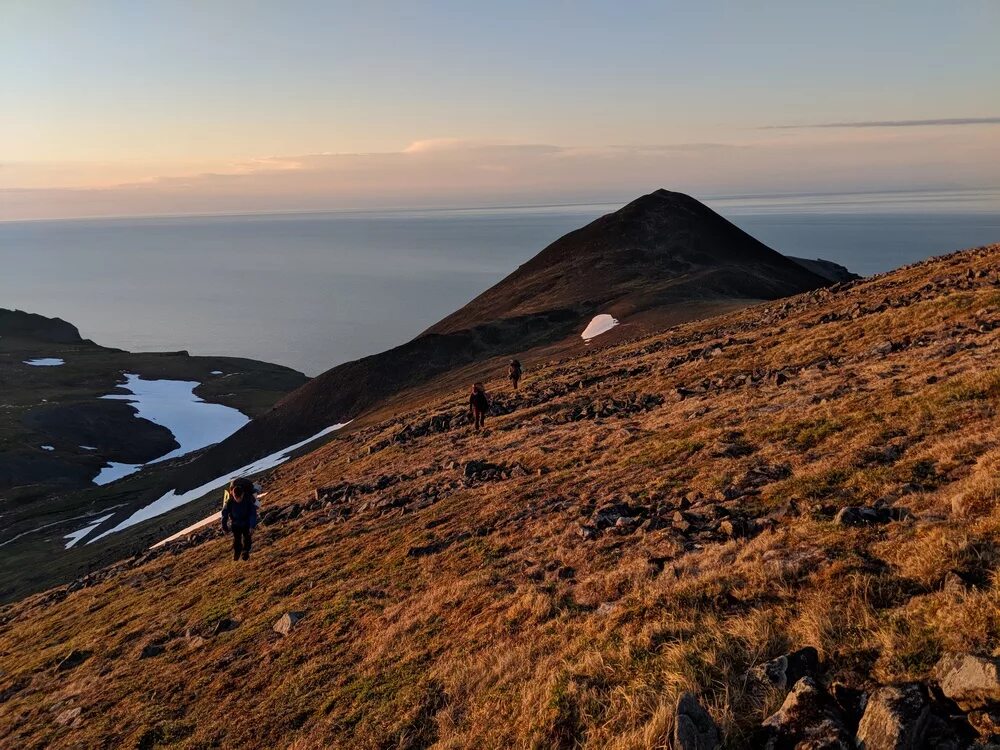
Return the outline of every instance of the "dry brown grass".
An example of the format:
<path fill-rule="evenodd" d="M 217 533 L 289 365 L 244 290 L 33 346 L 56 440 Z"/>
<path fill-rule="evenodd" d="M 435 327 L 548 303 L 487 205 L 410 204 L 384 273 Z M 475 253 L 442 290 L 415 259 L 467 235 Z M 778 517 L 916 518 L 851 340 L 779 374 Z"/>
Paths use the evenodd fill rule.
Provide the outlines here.
<path fill-rule="evenodd" d="M 51 603 L 38 596 L 6 609 L 0 651 L 0 745 L 5 747 L 542 748 L 666 748 L 676 695 L 687 688 L 699 693 L 735 747 L 782 699 L 747 680 L 748 669 L 789 649 L 813 644 L 823 657 L 827 676 L 859 686 L 926 676 L 939 654 L 956 649 L 992 652 L 1000 634 L 997 570 L 1000 443 L 996 431 L 998 333 L 977 326 L 980 309 L 995 319 L 1000 246 L 906 269 L 853 287 L 770 304 L 581 356 L 529 372 L 521 405 L 477 435 L 454 428 L 368 455 L 365 447 L 431 415 L 461 407 L 461 393 L 429 398 L 392 420 L 370 422 L 274 474 L 269 501 L 281 505 L 303 500 L 317 487 L 402 474 L 403 482 L 361 498 L 347 522 L 327 523 L 324 510 L 262 530 L 250 564 L 231 564 L 221 539 L 161 558 Z M 667 518 L 695 490 L 718 506 L 721 491 L 759 464 L 787 464 L 792 474 L 728 505 L 759 520 L 760 531 L 746 539 L 691 539 L 668 528 L 581 539 L 575 529 L 595 507 L 614 500 L 646 505 Z M 916 520 L 850 530 L 831 523 L 837 508 L 882 499 L 911 508 Z M 630 394 L 662 394 L 662 406 L 621 416 L 561 422 L 575 406 Z M 450 462 L 472 459 L 524 464 L 529 475 L 465 488 Z M 443 488 L 436 503 L 383 510 L 360 507 L 369 500 L 416 496 L 429 483 Z M 182 637 L 187 628 L 203 629 L 227 616 L 240 624 L 191 649 Z M 819 324 L 819 317 L 920 293 L 910 304 Z M 270 625 L 289 609 L 308 613 L 288 639 L 272 634 Z M 732 384 L 736 374 L 788 370 L 788 383 Z M 73 648 L 94 652 L 82 665 L 59 673 L 54 663 Z M 706 379 L 724 386 L 680 401 L 673 392 Z M 674 361 L 715 341 L 724 346 L 722 356 Z M 79 727 L 60 726 L 54 718 L 67 707 L 82 708 Z M 137 653 L 152 640 L 167 646 L 164 655 L 139 661 Z M 409 548 L 453 539 L 437 553 L 412 557 Z M 969 497 L 969 515 L 953 516 L 952 499 Z M 736 442 L 748 446 L 746 455 L 726 455 L 720 447 Z M 907 344 L 888 354 L 872 353 L 885 340 Z M 968 268 L 988 275 L 967 281 Z"/>

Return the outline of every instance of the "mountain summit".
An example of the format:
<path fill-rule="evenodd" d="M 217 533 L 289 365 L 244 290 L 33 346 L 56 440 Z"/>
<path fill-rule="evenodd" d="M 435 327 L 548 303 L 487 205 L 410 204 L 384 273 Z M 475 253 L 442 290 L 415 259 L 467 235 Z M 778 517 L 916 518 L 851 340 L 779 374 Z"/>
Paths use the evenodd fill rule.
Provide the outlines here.
<path fill-rule="evenodd" d="M 584 314 L 595 312 L 599 306 L 617 304 L 624 313 L 676 304 L 686 299 L 707 300 L 741 299 L 767 300 L 827 286 L 828 280 L 766 246 L 691 196 L 660 189 L 559 238 L 500 282 L 429 329 L 427 333 L 449 333 L 498 319 L 532 314 L 555 309 L 575 309 Z"/>

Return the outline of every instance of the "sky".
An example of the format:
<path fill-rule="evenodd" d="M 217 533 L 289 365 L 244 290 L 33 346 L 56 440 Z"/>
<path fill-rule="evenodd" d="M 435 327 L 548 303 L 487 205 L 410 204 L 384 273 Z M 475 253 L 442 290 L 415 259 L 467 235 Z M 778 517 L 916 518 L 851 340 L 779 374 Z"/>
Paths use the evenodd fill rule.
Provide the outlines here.
<path fill-rule="evenodd" d="M 0 0 L 0 220 L 88 216 L 588 202 L 622 200 L 658 187 L 714 195 L 995 187 L 1000 184 L 1000 5 L 996 0 L 821 2 L 594 2 L 563 0 L 495 3 L 457 2 L 166 0 Z"/>

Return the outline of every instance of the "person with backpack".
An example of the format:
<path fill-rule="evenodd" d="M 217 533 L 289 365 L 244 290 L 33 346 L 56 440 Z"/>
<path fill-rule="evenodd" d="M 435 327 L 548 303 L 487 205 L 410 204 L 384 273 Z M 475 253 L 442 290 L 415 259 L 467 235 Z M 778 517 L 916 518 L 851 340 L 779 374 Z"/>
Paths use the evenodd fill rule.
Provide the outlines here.
<path fill-rule="evenodd" d="M 470 409 L 474 424 L 474 429 L 478 432 L 484 425 L 485 417 L 491 406 L 484 387 L 481 383 L 475 383 L 472 389 L 469 400 Z"/>
<path fill-rule="evenodd" d="M 229 533 L 230 529 L 233 536 L 233 560 L 248 560 L 252 542 L 252 536 L 258 520 L 257 507 L 254 484 L 249 480 L 242 477 L 233 480 L 225 491 L 222 512 L 222 525 L 224 532 Z"/>
<path fill-rule="evenodd" d="M 519 380 L 521 379 L 522 371 L 520 362 L 516 359 L 512 359 L 509 364 L 507 372 L 508 377 L 512 385 L 514 391 L 518 391 Z"/>

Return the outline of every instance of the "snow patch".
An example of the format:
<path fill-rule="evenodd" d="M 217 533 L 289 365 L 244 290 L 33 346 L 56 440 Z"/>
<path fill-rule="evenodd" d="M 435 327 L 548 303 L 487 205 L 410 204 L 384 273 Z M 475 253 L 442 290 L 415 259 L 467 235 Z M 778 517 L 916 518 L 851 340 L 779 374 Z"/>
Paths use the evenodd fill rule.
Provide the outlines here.
<path fill-rule="evenodd" d="M 609 331 L 614 327 L 617 326 L 619 321 L 608 314 L 598 314 L 589 323 L 581 335 L 584 340 L 588 341 L 600 335 Z"/>
<path fill-rule="evenodd" d="M 189 534 L 214 522 L 220 521 L 221 517 L 220 512 L 216 511 L 207 517 L 200 520 L 195 523 L 152 545 L 149 549 L 155 549 Z"/>
<path fill-rule="evenodd" d="M 98 475 L 91 480 L 95 485 L 105 485 L 138 471 L 143 466 L 140 464 L 133 464 L 110 462 L 101 469 Z"/>
<path fill-rule="evenodd" d="M 26 360 L 22 363 L 32 366 L 60 366 L 66 364 L 63 358 L 37 358 L 36 359 Z"/>
<path fill-rule="evenodd" d="M 225 374 L 223 372 L 223 371 L 218 370 L 214 370 L 209 373 L 212 375 L 216 375 L 216 376 Z"/>
<path fill-rule="evenodd" d="M 97 448 L 92 446 L 80 445 L 79 447 L 84 450 L 90 451 L 94 451 L 98 449 Z"/>
<path fill-rule="evenodd" d="M 349 422 L 333 425 L 306 439 L 255 461 L 188 491 L 178 494 L 172 489 L 156 501 L 139 509 L 114 527 L 89 540 L 87 545 L 104 537 L 163 514 L 194 500 L 198 499 L 210 492 L 225 486 L 234 478 L 256 474 L 274 468 L 288 460 L 294 451 L 316 440 L 349 424 Z"/>
<path fill-rule="evenodd" d="M 177 540 L 214 522 L 221 522 L 221 517 L 220 512 L 216 511 L 210 515 L 184 528 L 164 539 L 152 545 L 149 549 L 156 549 L 170 542 Z M 256 489 L 258 501 L 256 506 L 260 506 L 259 498 L 265 497 L 268 493 L 259 493 L 260 484 L 254 483 Z"/>
<path fill-rule="evenodd" d="M 42 445 L 41 448 L 42 449 L 46 451 L 53 451 L 55 450 L 54 446 L 48 445 Z"/>
<path fill-rule="evenodd" d="M 86 526 L 63 537 L 65 539 L 70 540 L 65 544 L 65 549 L 70 549 L 79 541 L 102 523 L 111 518 L 114 514 L 109 514 L 94 520 Z"/>

